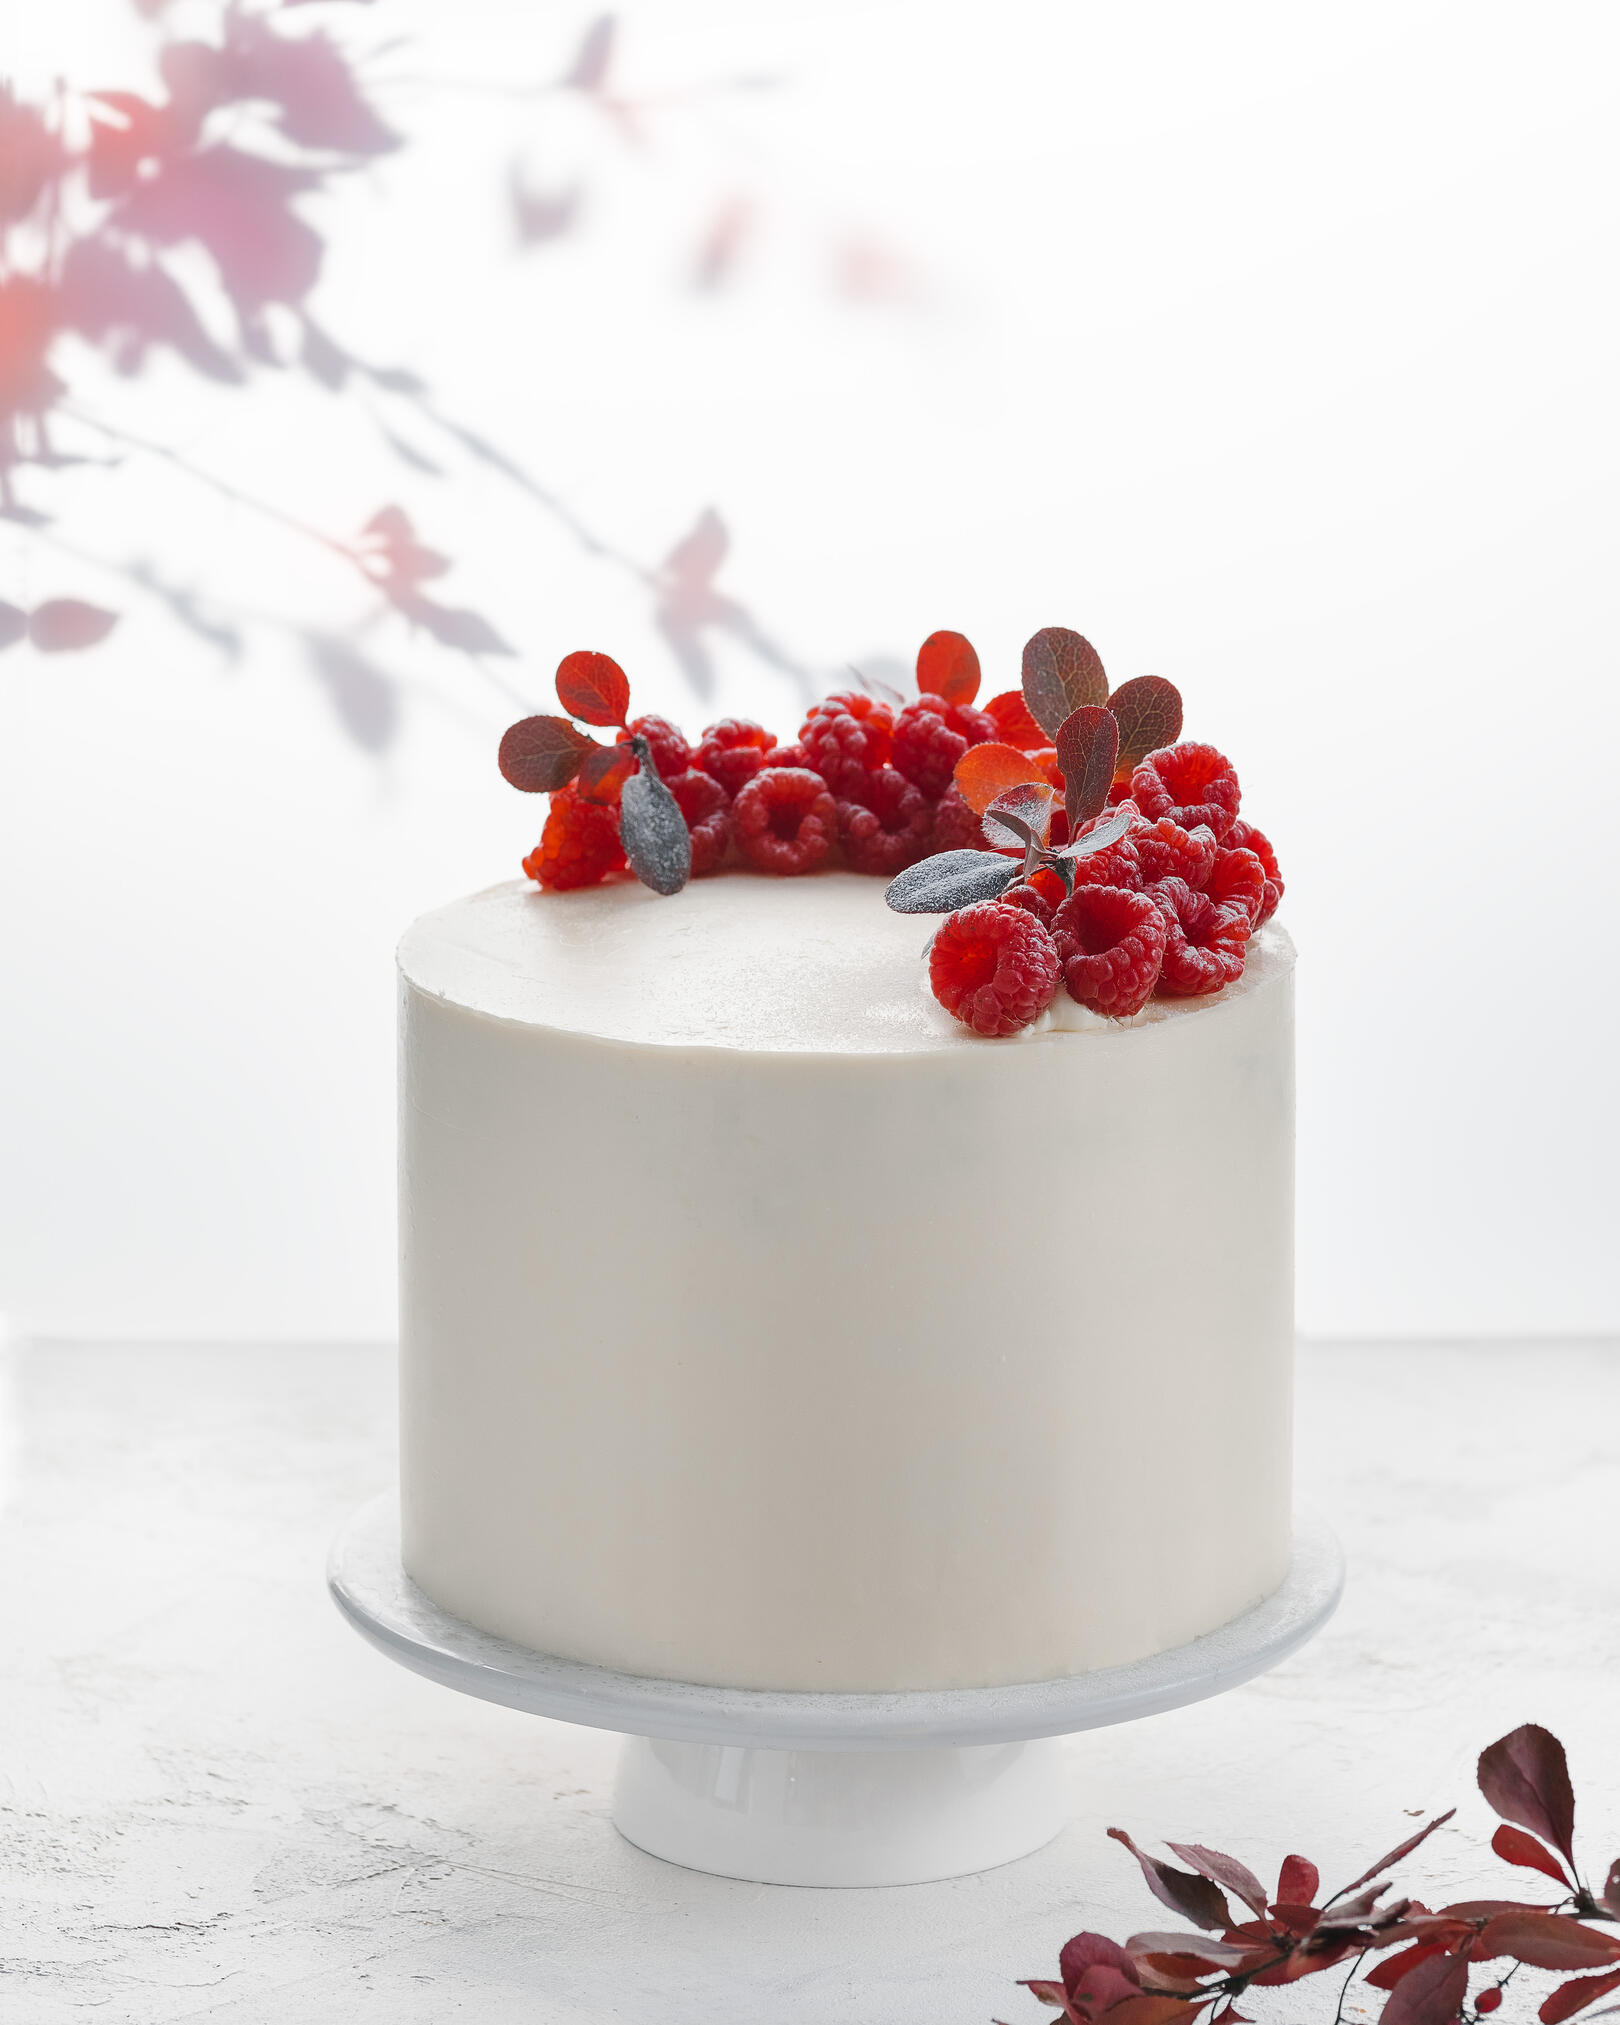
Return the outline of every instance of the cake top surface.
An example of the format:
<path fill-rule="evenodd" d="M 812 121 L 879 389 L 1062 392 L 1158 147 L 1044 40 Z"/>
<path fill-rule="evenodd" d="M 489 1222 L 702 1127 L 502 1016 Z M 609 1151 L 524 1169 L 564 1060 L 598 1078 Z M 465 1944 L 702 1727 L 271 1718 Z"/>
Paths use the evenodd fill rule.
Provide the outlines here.
<path fill-rule="evenodd" d="M 398 958 L 403 976 L 420 991 L 491 1018 L 629 1044 L 807 1054 L 910 1055 L 993 1048 L 944 1012 L 928 992 L 921 954 L 935 922 L 889 910 L 875 881 L 857 874 L 831 872 L 786 879 L 743 873 L 695 881 L 674 900 L 628 880 L 558 894 L 510 881 L 421 916 L 402 939 Z M 1189 1018 L 1217 1018 L 1221 1004 L 1261 989 L 1291 969 L 1295 953 L 1287 933 L 1270 924 L 1254 935 L 1242 980 L 1211 998 L 1153 1001 L 1131 1021 L 1105 1021 L 1060 994 L 1025 1038 L 1079 1041 Z"/>

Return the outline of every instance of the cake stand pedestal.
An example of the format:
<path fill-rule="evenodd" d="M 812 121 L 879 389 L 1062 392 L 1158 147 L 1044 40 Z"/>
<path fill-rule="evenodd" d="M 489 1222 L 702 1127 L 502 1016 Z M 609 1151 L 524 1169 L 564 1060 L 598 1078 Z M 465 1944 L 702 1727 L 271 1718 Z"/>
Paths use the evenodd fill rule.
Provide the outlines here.
<path fill-rule="evenodd" d="M 873 1886 L 931 1881 L 993 1867 L 1041 1848 L 1069 1819 L 1060 1739 L 1073 1732 L 1131 1721 L 1219 1694 L 1267 1670 L 1307 1641 L 1332 1614 L 1343 1586 L 1343 1558 L 1331 1530 L 1311 1517 L 1296 1518 L 1292 1567 L 1281 1588 L 1242 1616 L 1199 1639 L 1154 1657 L 1065 1679 L 1004 1687 L 873 1694 L 726 1689 L 644 1678 L 544 1655 L 476 1629 L 435 1606 L 405 1575 L 400 1558 L 397 1500 L 391 1493 L 362 1507 L 334 1543 L 327 1577 L 336 1604 L 358 1631 L 387 1656 L 438 1683 L 514 1709 L 626 1734 L 612 1818 L 624 1837 L 656 1856 L 697 1870 L 769 1884 Z"/>

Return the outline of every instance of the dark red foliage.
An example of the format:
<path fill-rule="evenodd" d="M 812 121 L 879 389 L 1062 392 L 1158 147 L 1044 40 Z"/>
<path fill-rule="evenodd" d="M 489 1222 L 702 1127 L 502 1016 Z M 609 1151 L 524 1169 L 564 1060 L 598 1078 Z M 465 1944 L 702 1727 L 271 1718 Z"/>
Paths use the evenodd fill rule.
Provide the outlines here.
<path fill-rule="evenodd" d="M 923 642 L 916 659 L 916 677 L 919 693 L 939 695 L 952 704 L 971 705 L 977 694 L 981 677 L 977 652 L 963 634 L 947 630 L 934 632 Z"/>
<path fill-rule="evenodd" d="M 1294 1854 L 1284 1859 L 1270 1906 L 1256 1875 L 1237 1859 L 1199 1844 L 1172 1843 L 1171 1850 L 1191 1868 L 1182 1871 L 1140 1850 L 1121 1829 L 1108 1832 L 1132 1850 L 1154 1895 L 1202 1931 L 1138 1933 L 1121 1945 L 1093 1933 L 1078 1934 L 1061 1951 L 1058 1981 L 1029 1980 L 1025 1986 L 1072 2021 L 1112 2020 L 1114 2025 L 1170 2025 L 1171 2015 L 1209 2025 L 1248 2025 L 1235 2003 L 1245 1992 L 1285 1985 L 1348 1962 L 1376 1958 L 1361 1978 L 1363 1989 L 1386 1993 L 1381 2025 L 1470 2025 L 1500 2008 L 1503 1984 L 1521 1967 L 1578 1974 L 1558 1985 L 1539 2007 L 1541 2025 L 1559 2025 L 1620 1988 L 1620 1936 L 1592 1922 L 1620 1925 L 1620 1904 L 1597 1900 L 1579 1883 L 1573 1855 L 1573 1798 L 1561 1745 L 1545 1731 L 1529 1725 L 1490 1747 L 1480 1760 L 1480 1787 L 1487 1800 L 1515 1825 L 1492 1840 L 1507 1861 L 1547 1871 L 1572 1887 L 1564 1904 L 1551 1907 L 1500 1900 L 1464 1902 L 1430 1913 L 1418 1900 L 1392 1896 L 1386 1874 L 1453 1818 L 1450 1811 L 1433 1818 L 1320 1906 L 1317 1866 Z M 1472 1967 L 1507 1957 L 1513 1965 L 1499 1980 L 1468 1996 Z M 1553 1860 L 1520 1828 L 1529 1816 L 1568 1865 L 1567 1881 Z M 1248 1916 L 1234 1925 L 1225 1892 L 1241 1902 Z M 1345 2017 L 1349 1983 L 1341 1992 L 1337 2016 Z M 1367 2015 L 1363 2001 L 1347 2015 Z"/>
<path fill-rule="evenodd" d="M 580 649 L 565 656 L 556 670 L 555 686 L 564 710 L 575 719 L 597 726 L 624 726 L 628 712 L 629 682 L 622 668 L 609 655 Z"/>
<path fill-rule="evenodd" d="M 1027 751 L 1049 746 L 1051 742 L 1046 732 L 1031 714 L 1021 691 L 1014 690 L 1000 693 L 988 700 L 983 709 L 996 725 L 995 739 L 1004 744 Z"/>

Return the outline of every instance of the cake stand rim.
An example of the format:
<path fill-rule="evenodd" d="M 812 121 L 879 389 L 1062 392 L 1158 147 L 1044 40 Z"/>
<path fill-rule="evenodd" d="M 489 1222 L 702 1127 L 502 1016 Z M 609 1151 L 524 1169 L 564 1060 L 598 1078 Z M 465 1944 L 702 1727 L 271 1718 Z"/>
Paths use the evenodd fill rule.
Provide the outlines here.
<path fill-rule="evenodd" d="M 1295 1512 L 1290 1570 L 1277 1590 L 1223 1626 L 1162 1654 L 1066 1678 L 988 1687 L 862 1692 L 729 1688 L 644 1677 L 537 1652 L 471 1626 L 435 1605 L 406 1575 L 400 1557 L 397 1494 L 384 1492 L 361 1507 L 340 1531 L 330 1552 L 326 1579 L 332 1598 L 351 1625 L 385 1656 L 440 1685 L 520 1711 L 628 1735 L 775 1749 L 884 1749 L 1012 1743 L 1112 1726 L 1212 1698 L 1269 1670 L 1307 1642 L 1330 1619 L 1343 1593 L 1344 1556 L 1336 1535 L 1313 1511 Z"/>

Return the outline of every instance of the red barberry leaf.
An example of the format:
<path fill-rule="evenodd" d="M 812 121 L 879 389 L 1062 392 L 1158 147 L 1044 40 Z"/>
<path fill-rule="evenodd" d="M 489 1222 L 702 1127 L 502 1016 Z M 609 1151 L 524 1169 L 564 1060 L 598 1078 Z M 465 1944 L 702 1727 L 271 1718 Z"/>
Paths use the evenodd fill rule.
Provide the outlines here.
<path fill-rule="evenodd" d="M 1481 1793 L 1499 1816 L 1530 1831 L 1561 1853 L 1573 1870 L 1574 1798 L 1563 1747 L 1556 1737 L 1539 1725 L 1527 1723 L 1487 1748 L 1478 1761 L 1478 1781 Z"/>
<path fill-rule="evenodd" d="M 1562 2021 L 1576 2014 L 1601 1997 L 1620 1987 L 1620 1970 L 1604 1974 L 1573 1979 L 1562 1984 L 1550 1994 L 1541 2006 L 1538 2015 L 1545 2025 L 1560 2025 Z"/>
<path fill-rule="evenodd" d="M 1320 1885 L 1320 1877 L 1317 1865 L 1298 1855 L 1288 1855 L 1284 1860 L 1280 1870 L 1277 1892 L 1278 1901 L 1292 1904 L 1313 1905 Z"/>
<path fill-rule="evenodd" d="M 84 650 L 99 644 L 118 622 L 118 614 L 77 599 L 60 598 L 48 600 L 34 608 L 27 619 L 29 637 L 36 650 L 43 653 Z"/>
<path fill-rule="evenodd" d="M 1415 1850 L 1430 1835 L 1454 1817 L 1454 1808 L 1434 1818 L 1418 1831 L 1367 1869 L 1336 1897 L 1335 1903 L 1347 1893 L 1354 1892 L 1388 1870 Z"/>
<path fill-rule="evenodd" d="M 1001 742 L 1024 751 L 1032 751 L 1047 747 L 1050 743 L 1048 735 L 1030 713 L 1020 690 L 1009 690 L 992 697 L 982 707 L 995 723 Z"/>
<path fill-rule="evenodd" d="M 1602 1895 L 1605 1905 L 1620 1919 L 1620 1858 L 1610 1865 Z"/>
<path fill-rule="evenodd" d="M 983 901 L 996 900 L 1023 874 L 1018 861 L 996 852 L 971 849 L 956 849 L 932 855 L 901 871 L 885 890 L 885 902 L 893 911 L 912 914 L 946 914 Z"/>
<path fill-rule="evenodd" d="M 4 601 L 0 601 L 0 652 L 24 639 L 28 630 L 28 615 L 25 610 Z"/>
<path fill-rule="evenodd" d="M 971 643 L 961 633 L 946 630 L 933 632 L 919 648 L 916 663 L 918 693 L 939 695 L 953 705 L 970 705 L 978 693 L 981 677 L 979 659 Z"/>
<path fill-rule="evenodd" d="M 1496 1830 L 1491 1842 L 1492 1850 L 1508 1863 L 1538 1871 L 1562 1885 L 1569 1882 L 1557 1861 L 1541 1843 L 1521 1829 L 1505 1823 Z"/>
<path fill-rule="evenodd" d="M 1190 1933 L 1170 1931 L 1150 1931 L 1130 1936 L 1125 1949 L 1134 1961 L 1198 1962 L 1201 1974 L 1216 1970 L 1233 1971 L 1240 1968 L 1254 1952 L 1253 1945 L 1205 1938 Z"/>
<path fill-rule="evenodd" d="M 1101 1967 L 1114 1971 L 1128 1983 L 1136 1982 L 1136 1971 L 1128 1949 L 1097 1932 L 1083 1931 L 1066 1942 L 1060 1952 L 1059 1967 L 1064 1987 L 1072 1997 L 1078 1990 L 1082 1979 L 1094 1968 Z"/>
<path fill-rule="evenodd" d="M 582 761 L 595 743 L 566 719 L 549 715 L 535 715 L 515 723 L 503 734 L 498 753 L 500 771 L 510 784 L 526 792 L 553 792 L 565 786 L 579 771 Z"/>
<path fill-rule="evenodd" d="M 1195 1870 L 1240 1898 L 1258 1917 L 1263 1918 L 1267 1910 L 1266 1893 L 1258 1878 L 1239 1860 L 1201 1845 L 1170 1843 L 1166 1845 Z"/>
<path fill-rule="evenodd" d="M 1566 1915 L 1525 1907 L 1502 1913 L 1486 1921 L 1470 1951 L 1481 1961 L 1504 1953 L 1533 1967 L 1557 1970 L 1595 1969 L 1620 1961 L 1620 1938 L 1585 1926 Z"/>
<path fill-rule="evenodd" d="M 1119 733 L 1117 723 L 1107 708 L 1086 705 L 1067 716 L 1058 729 L 1054 741 L 1059 766 L 1065 781 L 1065 804 L 1071 831 L 1100 813 L 1106 805 L 1114 775 Z"/>
<path fill-rule="evenodd" d="M 1039 724 L 1053 737 L 1065 718 L 1080 707 L 1105 705 L 1108 695 L 1107 679 L 1100 658 L 1089 642 L 1072 630 L 1060 627 L 1041 628 L 1025 645 L 1022 659 L 1022 687 L 1029 710 Z"/>
<path fill-rule="evenodd" d="M 1383 2009 L 1381 2025 L 1452 2025 L 1466 1997 L 1469 1971 L 1469 1961 L 1462 1956 L 1440 1953 L 1419 1964 L 1399 1982 Z"/>
<path fill-rule="evenodd" d="M 1052 820 L 1060 805 L 1055 791 L 1045 782 L 1018 785 L 996 797 L 980 815 L 985 834 L 992 845 L 1044 848 L 1049 838 Z"/>
<path fill-rule="evenodd" d="M 627 719 L 629 703 L 629 682 L 620 666 L 606 654 L 582 650 L 565 655 L 556 672 L 556 691 L 565 711 L 582 722 L 600 726 L 623 726 Z"/>
<path fill-rule="evenodd" d="M 1372 1987 L 1388 1991 L 1394 1989 L 1405 1976 L 1422 1962 L 1434 1956 L 1448 1952 L 1444 1944 L 1436 1942 L 1420 1942 L 1382 1960 L 1363 1980 Z"/>
<path fill-rule="evenodd" d="M 1023 1984 L 1040 2002 L 1059 2009 L 1067 2010 L 1067 1998 L 1061 1984 L 1054 1981 L 1041 1979 L 1024 1979 Z"/>
<path fill-rule="evenodd" d="M 1199 2016 L 1201 2006 L 1178 1997 L 1144 1993 L 1107 2006 L 1106 2014 L 1110 2025 L 1187 2025 Z"/>
<path fill-rule="evenodd" d="M 1025 753 L 1007 745 L 990 742 L 971 747 L 958 761 L 954 773 L 956 786 L 975 814 L 981 817 L 991 801 L 1010 788 L 1027 783 L 1046 785 L 1046 777 Z"/>
<path fill-rule="evenodd" d="M 1178 1870 L 1140 1850 L 1126 1831 L 1111 1827 L 1107 1832 L 1110 1838 L 1120 1842 L 1136 1857 L 1150 1890 L 1163 1904 L 1207 1931 L 1224 1932 L 1234 1924 L 1226 1901 L 1219 1888 L 1206 1878 Z"/>
<path fill-rule="evenodd" d="M 1128 780 L 1134 768 L 1151 752 L 1176 743 L 1184 721 L 1181 695 L 1174 685 L 1162 677 L 1146 676 L 1125 681 L 1108 699 L 1107 708 L 1115 716 L 1120 731 L 1114 778 Z"/>
<path fill-rule="evenodd" d="M 592 742 L 582 759 L 576 779 L 577 790 L 585 799 L 609 805 L 618 800 L 624 783 L 635 769 L 637 759 L 627 744 L 604 746 Z"/>

